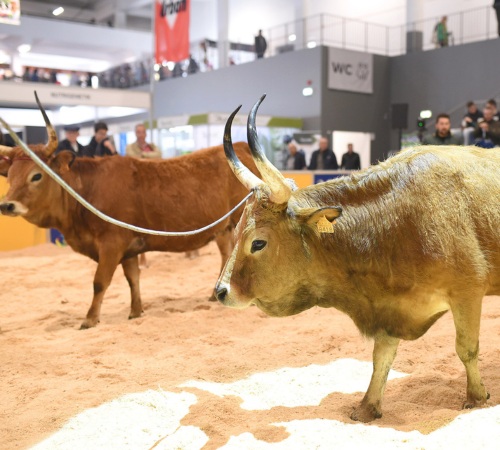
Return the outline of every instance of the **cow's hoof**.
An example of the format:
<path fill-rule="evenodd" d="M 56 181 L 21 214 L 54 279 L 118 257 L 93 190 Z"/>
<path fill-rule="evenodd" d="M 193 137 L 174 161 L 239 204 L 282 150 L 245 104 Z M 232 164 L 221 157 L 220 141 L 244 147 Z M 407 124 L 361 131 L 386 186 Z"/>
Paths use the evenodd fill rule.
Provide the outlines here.
<path fill-rule="evenodd" d="M 352 412 L 350 418 L 355 421 L 359 421 L 365 423 L 367 423 L 382 417 L 382 413 L 374 407 L 366 406 L 359 406 Z"/>
<path fill-rule="evenodd" d="M 486 398 L 484 399 L 480 399 L 468 398 L 463 404 L 462 408 L 465 409 L 472 409 L 484 405 L 489 398 L 490 398 L 490 394 L 486 391 Z"/>
<path fill-rule="evenodd" d="M 92 328 L 96 326 L 99 322 L 99 320 L 97 319 L 92 319 L 86 318 L 82 323 L 80 327 L 80 331 L 81 330 Z"/>
<path fill-rule="evenodd" d="M 130 320 L 134 319 L 139 318 L 142 316 L 142 312 L 144 311 L 139 312 L 141 313 L 137 313 L 131 312 L 128 318 Z"/>

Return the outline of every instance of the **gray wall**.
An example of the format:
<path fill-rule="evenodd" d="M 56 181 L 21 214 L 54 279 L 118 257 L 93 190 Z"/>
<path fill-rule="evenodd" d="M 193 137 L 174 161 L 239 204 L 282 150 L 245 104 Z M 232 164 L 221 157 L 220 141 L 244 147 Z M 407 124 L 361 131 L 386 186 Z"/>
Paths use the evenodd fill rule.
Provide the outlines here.
<path fill-rule="evenodd" d="M 391 58 L 390 76 L 391 80 L 390 98 L 392 103 L 409 103 L 409 130 L 415 130 L 417 118 L 421 110 L 431 109 L 434 115 L 442 112 L 451 113 L 452 127 L 459 127 L 461 118 L 465 113 L 465 103 L 469 100 L 482 100 L 497 96 L 500 92 L 500 38 L 476 43 L 438 49 L 431 51 L 413 53 Z M 391 141 L 394 145 L 397 140 L 394 132 Z M 429 129 L 433 130 L 433 122 L 431 118 Z"/>
<path fill-rule="evenodd" d="M 374 94 L 367 94 L 327 89 L 328 61 L 328 48 L 323 48 L 323 86 L 321 116 L 321 129 L 323 133 L 329 134 L 333 131 L 345 131 L 368 132 L 373 133 L 374 137 L 371 144 L 371 159 L 372 163 L 386 158 L 390 147 L 390 123 L 389 119 L 390 99 L 390 58 L 377 55 L 373 56 L 374 71 L 373 88 Z"/>
<path fill-rule="evenodd" d="M 155 117 L 214 112 L 231 113 L 239 104 L 243 105 L 242 112 L 247 114 L 255 102 L 266 92 L 267 96 L 259 110 L 260 114 L 273 116 L 303 118 L 307 129 L 320 129 L 321 78 L 322 48 L 283 53 L 275 57 L 262 59 L 255 62 L 227 67 L 216 71 L 194 74 L 184 78 L 170 79 L 157 83 L 155 87 L 154 106 Z M 301 92 L 309 79 L 317 90 L 312 97 L 304 97 Z"/>
<path fill-rule="evenodd" d="M 389 57 L 374 55 L 374 94 L 370 95 L 339 91 L 327 90 L 328 47 L 318 47 L 291 52 L 245 64 L 229 67 L 215 71 L 190 75 L 184 78 L 170 79 L 157 83 L 155 87 L 154 105 L 155 117 L 214 112 L 231 113 L 239 104 L 243 104 L 242 111 L 246 114 L 263 93 L 268 94 L 258 113 L 265 115 L 302 118 L 304 122 L 304 130 L 317 131 L 326 134 L 332 130 L 372 132 L 375 136 L 372 146 L 372 161 L 374 162 L 384 157 L 389 149 L 390 132 L 388 123 L 389 95 L 390 91 L 389 74 Z M 309 97 L 303 97 L 302 90 L 310 80 L 315 93 Z"/>

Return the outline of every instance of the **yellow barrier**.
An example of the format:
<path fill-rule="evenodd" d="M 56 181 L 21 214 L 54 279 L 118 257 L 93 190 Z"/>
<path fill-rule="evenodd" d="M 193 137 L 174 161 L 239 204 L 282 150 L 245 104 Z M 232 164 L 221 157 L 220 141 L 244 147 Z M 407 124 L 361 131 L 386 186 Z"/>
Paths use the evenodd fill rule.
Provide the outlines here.
<path fill-rule="evenodd" d="M 47 230 L 39 228 L 29 223 L 24 219 L 19 217 L 15 218 L 0 215 L 0 251 L 6 251 L 20 249 L 48 242 L 47 235 Z M 6 178 L 0 176 L 0 198 L 2 198 L 6 193 L 8 189 Z"/>
<path fill-rule="evenodd" d="M 0 215 L 0 251 L 15 250 L 49 242 L 48 230 L 39 228 L 29 223 L 25 220 L 21 218 L 13 218 Z M 342 175 L 349 173 L 344 171 L 326 171 L 322 172 L 302 171 L 284 171 L 283 174 L 286 178 L 293 178 L 299 188 L 307 187 L 315 182 L 315 177 L 321 176 Z M 8 189 L 6 178 L 0 176 L 0 199 L 4 196 Z"/>

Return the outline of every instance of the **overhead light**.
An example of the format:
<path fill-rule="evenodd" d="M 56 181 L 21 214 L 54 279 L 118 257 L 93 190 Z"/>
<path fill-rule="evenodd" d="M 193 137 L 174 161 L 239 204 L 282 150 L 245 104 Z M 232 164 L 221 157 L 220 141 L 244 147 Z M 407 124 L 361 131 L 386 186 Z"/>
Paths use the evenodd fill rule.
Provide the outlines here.
<path fill-rule="evenodd" d="M 307 47 L 310 48 L 315 48 L 317 44 L 316 43 L 315 41 L 310 41 L 307 43 Z"/>
<path fill-rule="evenodd" d="M 297 37 L 296 38 L 296 34 L 290 34 L 288 38 L 288 39 L 290 42 L 294 42 L 295 41 Z"/>
<path fill-rule="evenodd" d="M 430 110 L 422 110 L 420 113 L 420 118 L 424 119 L 428 119 L 432 117 L 432 111 Z"/>
<path fill-rule="evenodd" d="M 22 54 L 28 53 L 31 49 L 31 45 L 29 44 L 22 44 L 17 47 L 18 52 Z"/>
<path fill-rule="evenodd" d="M 309 96 L 313 95 L 313 88 L 310 86 L 303 88 L 302 93 L 303 96 Z"/>
<path fill-rule="evenodd" d="M 62 14 L 64 12 L 64 8 L 63 7 L 59 7 L 55 9 L 52 12 L 52 13 L 54 16 L 58 16 Z"/>

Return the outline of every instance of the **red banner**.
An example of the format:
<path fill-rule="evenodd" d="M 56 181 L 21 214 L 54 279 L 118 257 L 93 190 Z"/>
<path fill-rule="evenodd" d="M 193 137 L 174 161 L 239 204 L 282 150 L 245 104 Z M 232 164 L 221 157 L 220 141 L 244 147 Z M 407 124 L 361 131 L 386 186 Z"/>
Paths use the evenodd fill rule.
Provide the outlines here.
<path fill-rule="evenodd" d="M 156 0 L 155 32 L 156 42 L 156 53 L 155 57 L 156 63 L 160 64 L 165 61 L 170 61 L 177 62 L 189 58 L 189 31 L 190 9 L 190 0 L 174 0 L 164 1 Z"/>

